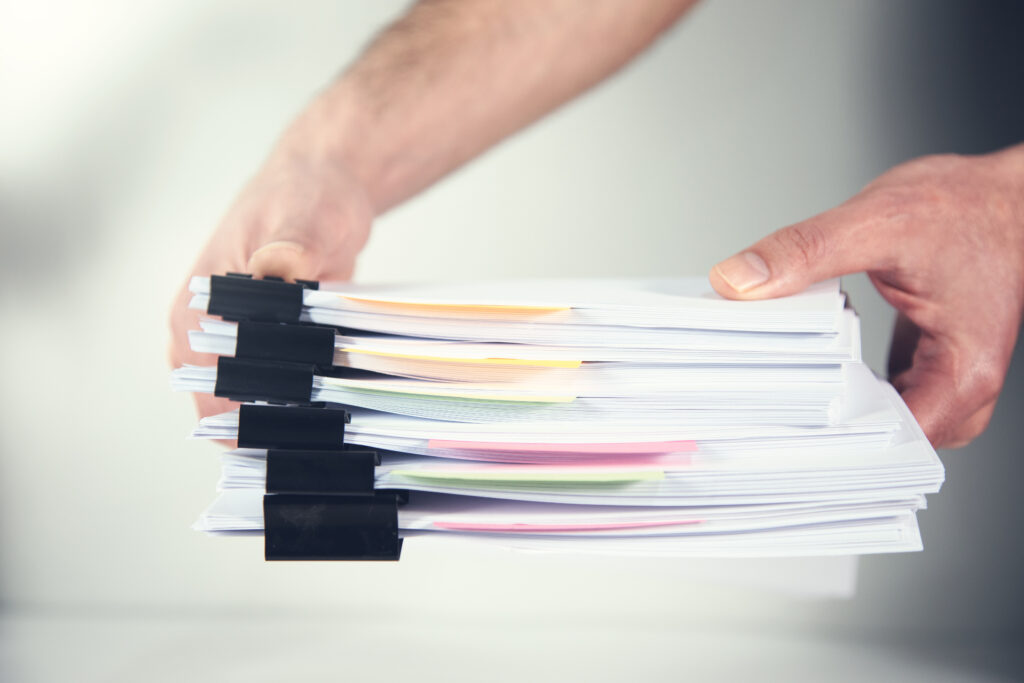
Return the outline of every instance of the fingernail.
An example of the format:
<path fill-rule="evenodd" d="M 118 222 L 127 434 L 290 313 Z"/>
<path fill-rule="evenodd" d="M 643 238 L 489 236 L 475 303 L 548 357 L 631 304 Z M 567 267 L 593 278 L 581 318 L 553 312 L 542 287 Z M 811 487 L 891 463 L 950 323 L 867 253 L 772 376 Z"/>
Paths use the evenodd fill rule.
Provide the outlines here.
<path fill-rule="evenodd" d="M 248 265 L 248 270 L 257 276 L 266 275 L 290 275 L 290 273 L 276 272 L 287 269 L 296 262 L 296 258 L 301 259 L 305 253 L 305 247 L 296 242 L 281 240 L 267 243 L 252 253 Z M 268 271 L 256 274 L 253 270 Z"/>
<path fill-rule="evenodd" d="M 280 240 L 267 243 L 255 251 L 252 255 L 253 257 L 262 252 L 280 249 L 289 249 L 301 253 L 305 251 L 304 246 L 296 242 L 284 240 Z"/>
<path fill-rule="evenodd" d="M 744 292 L 767 282 L 770 276 L 769 268 L 763 259 L 753 252 L 742 252 L 718 264 L 715 268 L 720 276 L 725 280 L 728 285 L 738 292 Z"/>

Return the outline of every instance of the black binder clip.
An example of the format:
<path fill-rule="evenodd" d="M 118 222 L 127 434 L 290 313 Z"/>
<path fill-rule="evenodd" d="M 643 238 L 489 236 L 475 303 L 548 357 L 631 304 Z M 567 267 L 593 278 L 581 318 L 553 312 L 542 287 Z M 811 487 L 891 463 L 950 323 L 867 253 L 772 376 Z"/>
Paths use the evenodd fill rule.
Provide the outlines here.
<path fill-rule="evenodd" d="M 238 323 L 235 357 L 254 360 L 282 361 L 311 364 L 320 368 L 328 368 L 333 365 L 335 346 L 335 334 L 333 329 L 328 327 L 297 325 L 287 325 L 244 321 Z"/>
<path fill-rule="evenodd" d="M 292 284 L 277 278 L 254 279 L 248 274 L 229 273 L 223 276 L 213 274 L 210 279 L 210 295 L 207 312 L 230 321 L 254 321 L 288 323 L 298 323 L 302 312 L 304 289 L 318 289 L 319 285 L 316 281 L 298 280 Z"/>
<path fill-rule="evenodd" d="M 344 442 L 345 425 L 350 421 L 347 411 L 332 408 L 288 407 L 242 404 L 239 414 L 238 443 L 239 448 L 289 449 L 302 450 L 339 450 Z"/>
<path fill-rule="evenodd" d="M 277 403 L 310 404 L 315 370 L 314 365 L 276 361 L 256 360 L 222 356 L 218 358 L 216 382 L 214 392 L 215 396 L 228 398 L 239 402 L 252 401 L 263 401 Z"/>
<path fill-rule="evenodd" d="M 301 284 L 306 288 L 315 290 L 319 288 L 319 281 L 300 279 L 296 278 L 294 282 Z M 226 276 L 231 277 L 253 279 L 252 274 L 247 273 L 227 272 Z M 283 282 L 284 278 L 273 276 L 266 276 L 262 279 L 267 280 Z"/>
<path fill-rule="evenodd" d="M 397 495 L 389 492 L 378 492 L 370 496 L 332 495 L 300 495 L 280 494 L 264 496 L 265 560 L 280 560 L 399 560 L 403 543 L 398 531 Z"/>
<path fill-rule="evenodd" d="M 347 448 L 343 450 L 302 450 L 268 449 L 265 492 L 271 494 L 342 494 L 361 496 L 374 496 L 375 468 L 381 461 L 380 456 L 375 450 Z"/>
<path fill-rule="evenodd" d="M 266 492 L 263 502 L 264 513 L 265 559 L 269 561 L 290 560 L 399 560 L 402 546 L 398 524 L 398 506 L 408 500 L 406 491 L 374 491 L 374 474 L 381 457 L 373 450 L 345 446 L 340 450 L 306 450 L 270 448 L 267 453 Z M 303 410 L 295 408 L 283 408 L 277 412 Z"/>

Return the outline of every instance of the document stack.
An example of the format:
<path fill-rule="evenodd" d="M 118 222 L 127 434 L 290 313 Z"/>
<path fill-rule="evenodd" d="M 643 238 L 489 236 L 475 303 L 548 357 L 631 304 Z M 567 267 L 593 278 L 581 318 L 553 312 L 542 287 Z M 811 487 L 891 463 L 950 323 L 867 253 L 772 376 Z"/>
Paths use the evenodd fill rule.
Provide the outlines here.
<path fill-rule="evenodd" d="M 493 544 L 525 550 L 623 555 L 744 557 L 849 555 L 921 550 L 916 513 L 944 481 L 943 465 L 896 392 L 861 363 L 858 320 L 833 280 L 791 297 L 757 302 L 726 301 L 714 294 L 704 278 L 511 281 L 442 286 L 373 287 L 226 276 L 192 278 L 192 306 L 222 319 L 207 319 L 189 336 L 193 350 L 219 355 L 216 366 L 175 369 L 171 384 L 178 390 L 213 393 L 244 403 L 238 411 L 202 418 L 194 437 L 237 441 L 238 447 L 224 454 L 219 496 L 195 525 L 201 531 L 265 533 L 266 559 L 398 559 L 404 539 Z"/>

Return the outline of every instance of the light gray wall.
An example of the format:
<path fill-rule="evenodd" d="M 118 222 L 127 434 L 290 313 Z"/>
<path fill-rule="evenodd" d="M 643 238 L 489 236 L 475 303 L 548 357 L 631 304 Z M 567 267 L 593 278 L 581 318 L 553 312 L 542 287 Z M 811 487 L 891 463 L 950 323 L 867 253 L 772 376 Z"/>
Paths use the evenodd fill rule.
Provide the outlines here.
<path fill-rule="evenodd" d="M 922 515 L 924 553 L 864 559 L 859 596 L 851 602 L 811 603 L 681 581 L 682 563 L 533 558 L 491 553 L 451 555 L 411 548 L 399 566 L 262 564 L 259 543 L 206 537 L 187 528 L 211 497 L 218 470 L 215 447 L 183 439 L 195 422 L 189 400 L 167 388 L 165 319 L 170 298 L 208 232 L 286 121 L 403 2 L 165 2 L 142 9 L 136 3 L 108 0 L 86 11 L 68 2 L 61 21 L 48 21 L 43 9 L 6 7 L 0 40 L 15 60 L 0 60 L 5 95 L 0 118 L 0 407 L 0 601 L 9 614 L 36 610 L 142 614 L 308 613 L 399 620 L 411 617 L 555 620 L 574 617 L 664 633 L 705 625 L 726 633 L 781 629 L 808 633 L 828 629 L 869 639 L 893 631 L 911 648 L 928 634 L 1007 633 L 1020 626 L 1022 556 L 1015 494 L 1024 466 L 1018 456 L 1024 378 L 1017 362 L 990 431 L 970 448 L 944 455 L 949 481 Z M 626 72 L 380 220 L 357 271 L 367 281 L 542 275 L 694 274 L 774 229 L 843 201 L 886 167 L 913 154 L 997 143 L 947 136 L 977 119 L 932 125 L 920 102 L 949 95 L 946 86 L 928 89 L 928 54 L 948 56 L 959 15 L 938 16 L 920 3 L 716 0 L 705 4 Z M 865 356 L 874 368 L 883 369 L 891 314 L 861 277 L 845 283 L 863 318 Z"/>

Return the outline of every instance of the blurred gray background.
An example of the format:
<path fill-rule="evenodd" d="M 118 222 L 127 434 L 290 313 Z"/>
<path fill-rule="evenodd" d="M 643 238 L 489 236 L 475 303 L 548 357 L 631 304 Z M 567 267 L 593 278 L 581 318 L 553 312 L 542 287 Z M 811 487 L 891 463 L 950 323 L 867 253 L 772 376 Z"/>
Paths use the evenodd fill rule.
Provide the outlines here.
<path fill-rule="evenodd" d="M 536 557 L 492 552 L 407 552 L 400 565 L 263 564 L 258 540 L 209 538 L 188 527 L 211 498 L 219 467 L 214 446 L 184 439 L 195 422 L 190 399 L 168 391 L 166 357 L 168 304 L 203 241 L 284 125 L 405 3 L 369 1 L 178 0 L 21 3 L 0 0 L 0 587 L 0 680 L 15 681 L 517 680 L 552 679 L 1014 680 L 1024 676 L 1020 644 L 1024 559 L 1019 502 L 1024 377 L 1017 359 L 990 429 L 967 449 L 942 454 L 948 482 L 921 515 L 925 552 L 862 559 L 857 595 L 849 600 L 797 598 L 750 580 L 728 581 L 736 564 Z M 621 75 L 378 221 L 357 273 L 363 281 L 413 281 L 535 275 L 696 274 L 770 231 L 837 204 L 894 163 L 930 152 L 984 152 L 1024 139 L 1024 11 L 1021 3 L 911 0 L 710 0 Z M 844 285 L 863 318 L 865 358 L 883 370 L 892 316 L 864 278 L 847 278 Z"/>

